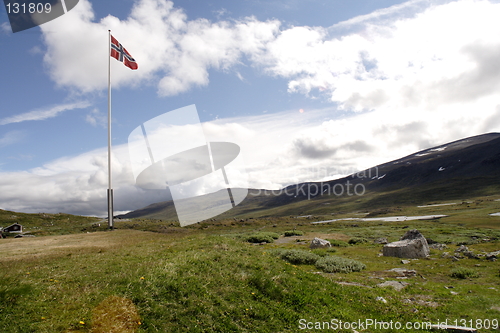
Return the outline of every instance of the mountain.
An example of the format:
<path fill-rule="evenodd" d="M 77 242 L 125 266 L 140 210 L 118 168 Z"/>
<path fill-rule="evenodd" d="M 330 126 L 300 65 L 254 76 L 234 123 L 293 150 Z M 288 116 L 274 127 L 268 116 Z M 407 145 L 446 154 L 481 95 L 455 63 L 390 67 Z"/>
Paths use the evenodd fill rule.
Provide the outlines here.
<path fill-rule="evenodd" d="M 309 182 L 289 186 L 278 191 L 251 189 L 246 199 L 236 207 L 222 214 L 218 218 L 258 216 L 281 216 L 301 214 L 317 214 L 343 211 L 370 210 L 396 206 L 422 204 L 434 201 L 455 200 L 500 193 L 500 133 L 489 133 L 463 139 L 420 151 L 402 158 L 367 169 L 343 178 L 324 182 Z M 175 209 L 172 201 L 153 204 L 144 208 L 119 216 L 123 218 L 132 218 L 136 217 L 166 219 L 175 219 Z"/>

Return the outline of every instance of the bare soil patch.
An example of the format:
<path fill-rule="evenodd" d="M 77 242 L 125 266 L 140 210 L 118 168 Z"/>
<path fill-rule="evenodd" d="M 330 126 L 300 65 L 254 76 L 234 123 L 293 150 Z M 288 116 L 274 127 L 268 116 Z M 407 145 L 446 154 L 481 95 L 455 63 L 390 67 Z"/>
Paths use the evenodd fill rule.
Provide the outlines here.
<path fill-rule="evenodd" d="M 130 242 L 134 242 L 142 235 L 151 237 L 153 233 L 130 230 L 116 230 L 111 232 L 111 231 L 80 234 L 20 238 L 4 239 L 0 240 L 0 262 L 30 258 L 37 258 L 54 254 L 59 255 L 66 252 L 69 253 L 76 251 L 93 251 L 97 252 L 114 247 L 126 245 L 125 239 L 129 238 Z"/>

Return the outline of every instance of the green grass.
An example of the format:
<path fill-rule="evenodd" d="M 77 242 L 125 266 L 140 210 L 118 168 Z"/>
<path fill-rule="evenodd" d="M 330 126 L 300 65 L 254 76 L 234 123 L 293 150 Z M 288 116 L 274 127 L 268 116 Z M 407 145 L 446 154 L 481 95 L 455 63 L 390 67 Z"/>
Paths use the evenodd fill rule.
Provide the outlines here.
<path fill-rule="evenodd" d="M 316 267 L 328 273 L 345 273 L 358 272 L 366 268 L 366 265 L 356 260 L 339 257 L 330 256 L 326 256 L 319 259 L 315 264 Z"/>
<path fill-rule="evenodd" d="M 454 278 L 462 279 L 473 278 L 478 278 L 479 276 L 476 270 L 470 268 L 462 267 L 457 267 L 452 270 L 450 276 Z"/>
<path fill-rule="evenodd" d="M 302 231 L 298 230 L 287 230 L 289 231 L 285 231 L 284 234 L 285 237 L 300 236 L 302 236 L 304 233 Z"/>
<path fill-rule="evenodd" d="M 58 215 L 31 215 L 3 212 L 4 224 L 13 215 L 20 216 L 26 229 L 37 231 L 39 235 L 67 234 L 63 236 L 41 236 L 33 238 L 0 240 L 0 331 L 7 332 L 91 332 L 105 326 L 103 313 L 119 308 L 123 315 L 120 320 L 125 321 L 137 332 L 298 332 L 300 318 L 314 322 L 335 319 L 347 321 L 369 318 L 385 321 L 435 321 L 450 318 L 471 320 L 499 318 L 500 295 L 493 288 L 500 289 L 500 276 L 497 263 L 481 259 L 463 259 L 457 262 L 442 257 L 443 252 L 453 252 L 459 243 L 469 242 L 468 248 L 476 254 L 500 250 L 500 230 L 496 229 L 497 219 L 480 217 L 486 212 L 500 211 L 500 203 L 486 198 L 467 205 L 447 206 L 431 208 L 401 207 L 401 215 L 411 215 L 447 212 L 450 217 L 432 221 L 364 222 L 341 221 L 329 224 L 310 224 L 308 220 L 291 217 L 262 217 L 240 222 L 233 219 L 205 222 L 182 229 L 173 221 L 147 220 L 116 221 L 116 231 L 87 232 L 96 219 Z M 412 260 L 404 266 L 399 258 L 379 257 L 382 246 L 371 241 L 382 236 L 396 242 L 408 229 L 418 229 L 428 238 L 450 244 L 444 251 L 432 250 L 430 259 Z M 377 286 L 381 279 L 398 281 L 397 274 L 388 270 L 398 267 L 417 270 L 417 275 L 404 280 L 410 284 L 399 292 Z M 327 249 L 309 250 L 308 241 L 317 236 L 330 240 L 336 251 L 334 255 Z M 303 243 L 278 236 L 300 227 Z M 451 275 L 458 267 L 475 272 L 477 277 L 458 278 Z M 269 237 L 273 242 L 248 243 L 248 237 L 257 235 Z M 336 267 L 340 273 L 325 273 L 322 267 Z M 368 240 L 347 246 L 347 241 L 355 238 Z M 338 214 L 343 217 L 353 217 L 356 212 Z M 378 296 L 385 297 L 387 304 L 376 301 Z M 324 266 L 314 266 L 324 260 Z"/>
<path fill-rule="evenodd" d="M 280 256 L 281 258 L 292 264 L 301 265 L 314 265 L 320 257 L 319 255 L 305 250 L 286 250 L 282 252 L 281 251 Z"/>

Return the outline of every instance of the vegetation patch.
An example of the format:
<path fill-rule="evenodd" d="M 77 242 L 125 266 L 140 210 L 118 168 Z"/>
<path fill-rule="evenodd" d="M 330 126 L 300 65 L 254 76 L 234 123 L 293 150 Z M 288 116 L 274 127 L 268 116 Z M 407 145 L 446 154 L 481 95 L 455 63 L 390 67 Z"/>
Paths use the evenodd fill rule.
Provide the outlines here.
<path fill-rule="evenodd" d="M 279 239 L 279 234 L 272 232 L 256 232 L 246 236 L 245 240 L 248 242 L 253 243 L 273 243 L 275 239 Z"/>
<path fill-rule="evenodd" d="M 328 256 L 319 259 L 315 264 L 317 268 L 322 270 L 328 273 L 346 273 L 357 272 L 362 270 L 366 268 L 366 265 L 356 260 L 339 257 L 333 256 Z"/>
<path fill-rule="evenodd" d="M 474 269 L 461 267 L 454 268 L 451 272 L 450 276 L 454 278 L 462 279 L 471 278 L 478 278 L 479 276 L 477 272 Z"/>
<path fill-rule="evenodd" d="M 298 236 L 302 236 L 304 233 L 302 231 L 298 230 L 287 230 L 289 231 L 285 231 L 284 234 L 285 237 Z"/>
<path fill-rule="evenodd" d="M 368 240 L 366 238 L 358 237 L 354 237 L 356 238 L 351 238 L 348 242 L 348 244 L 355 245 L 361 244 L 368 243 Z"/>
<path fill-rule="evenodd" d="M 317 260 L 321 258 L 319 255 L 308 251 L 302 250 L 286 250 L 281 252 L 280 256 L 282 259 L 287 261 L 292 264 L 298 265 L 305 264 L 314 265 L 317 261 Z"/>

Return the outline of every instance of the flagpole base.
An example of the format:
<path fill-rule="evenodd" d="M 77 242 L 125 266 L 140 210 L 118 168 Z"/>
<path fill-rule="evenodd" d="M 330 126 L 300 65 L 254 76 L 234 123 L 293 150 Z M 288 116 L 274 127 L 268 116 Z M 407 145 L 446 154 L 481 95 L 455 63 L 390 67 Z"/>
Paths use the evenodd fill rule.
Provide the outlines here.
<path fill-rule="evenodd" d="M 109 189 L 107 190 L 108 206 L 108 228 L 111 230 L 115 229 L 114 228 L 113 209 L 113 189 Z"/>

